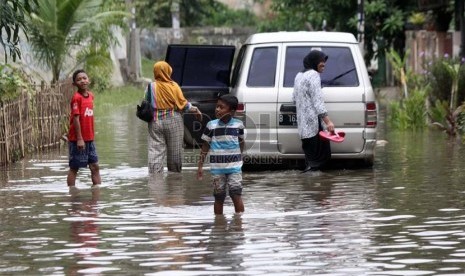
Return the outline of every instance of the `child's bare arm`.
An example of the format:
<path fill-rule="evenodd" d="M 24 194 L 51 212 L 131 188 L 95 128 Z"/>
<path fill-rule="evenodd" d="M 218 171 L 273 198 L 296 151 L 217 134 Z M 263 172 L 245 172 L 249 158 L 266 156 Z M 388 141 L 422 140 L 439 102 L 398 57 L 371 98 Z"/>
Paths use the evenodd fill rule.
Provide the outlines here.
<path fill-rule="evenodd" d="M 197 179 L 200 180 L 203 178 L 203 166 L 206 156 L 207 155 L 210 148 L 210 146 L 208 142 L 204 142 L 202 145 L 200 153 L 200 157 L 198 163 Z"/>
<path fill-rule="evenodd" d="M 83 149 L 85 146 L 82 136 L 81 127 L 79 119 L 79 115 L 74 115 L 73 118 L 73 122 L 77 138 L 77 145 L 78 149 Z"/>

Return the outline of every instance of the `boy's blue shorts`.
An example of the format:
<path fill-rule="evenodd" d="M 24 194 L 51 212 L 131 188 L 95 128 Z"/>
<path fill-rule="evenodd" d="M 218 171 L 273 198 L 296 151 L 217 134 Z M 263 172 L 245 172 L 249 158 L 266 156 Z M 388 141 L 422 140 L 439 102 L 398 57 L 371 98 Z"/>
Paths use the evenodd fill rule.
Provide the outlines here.
<path fill-rule="evenodd" d="M 69 142 L 69 168 L 74 169 L 84 168 L 88 166 L 88 164 L 98 163 L 98 157 L 95 146 L 94 141 L 85 142 L 85 150 L 78 150 L 77 142 Z"/>

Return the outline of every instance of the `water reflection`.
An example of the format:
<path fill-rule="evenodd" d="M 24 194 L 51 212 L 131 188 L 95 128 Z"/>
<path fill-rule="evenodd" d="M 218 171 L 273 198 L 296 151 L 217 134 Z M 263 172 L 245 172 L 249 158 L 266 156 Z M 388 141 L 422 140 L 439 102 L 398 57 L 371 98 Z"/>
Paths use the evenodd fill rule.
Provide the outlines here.
<path fill-rule="evenodd" d="M 100 187 L 92 187 L 90 197 L 88 197 L 76 187 L 69 187 L 70 201 L 70 207 L 68 210 L 68 217 L 63 220 L 68 221 L 70 226 L 70 240 L 74 243 L 69 243 L 65 246 L 71 248 L 68 252 L 73 254 L 76 259 L 76 263 L 70 266 L 67 271 L 67 275 L 75 275 L 92 271 L 99 265 L 107 265 L 111 263 L 107 262 L 97 262 L 91 260 L 100 255 L 101 251 L 98 247 L 100 240 L 99 225 L 95 222 L 98 220 L 99 210 L 98 202 L 100 197 Z M 58 252 L 65 253 L 62 251 L 58 251 Z"/>
<path fill-rule="evenodd" d="M 101 120 L 115 120 L 100 135 L 97 144 L 101 158 L 102 185 L 98 191 L 92 190 L 88 171 L 84 170 L 77 185 L 79 192 L 75 193 L 66 187 L 67 156 L 63 151 L 50 152 L 3 168 L 0 183 L 0 275 L 79 275 L 106 274 L 129 275 L 465 275 L 465 163 L 463 146 L 454 142 L 445 142 L 444 136 L 438 132 L 408 133 L 385 132 L 381 127 L 380 138 L 389 142 L 378 147 L 374 169 L 353 169 L 342 165 L 318 174 L 302 174 L 295 170 L 287 170 L 243 172 L 246 213 L 236 216 L 230 199 L 226 200 L 224 216 L 214 216 L 209 175 L 202 181 L 195 180 L 195 164 L 187 164 L 182 174 L 168 173 L 149 175 L 146 166 L 146 147 L 135 144 L 124 146 L 127 141 L 145 140 L 146 128 L 138 123 L 131 109 L 118 115 L 100 116 Z M 134 134 L 123 132 L 126 123 Z"/>
<path fill-rule="evenodd" d="M 214 220 L 211 227 L 205 231 L 209 238 L 204 241 L 206 251 L 209 252 L 202 261 L 202 263 L 211 264 L 210 270 L 213 268 L 238 272 L 247 270 L 243 265 L 244 255 L 240 253 L 240 248 L 244 243 L 244 235 L 242 218 L 242 214 L 235 214 L 229 219 L 224 215 L 215 215 Z"/>
<path fill-rule="evenodd" d="M 185 196 L 184 198 L 185 187 L 184 178 L 182 174 L 176 173 L 157 173 L 155 174 L 150 174 L 148 182 L 149 193 L 154 199 L 156 204 L 163 206 L 173 206 L 185 204 Z"/>

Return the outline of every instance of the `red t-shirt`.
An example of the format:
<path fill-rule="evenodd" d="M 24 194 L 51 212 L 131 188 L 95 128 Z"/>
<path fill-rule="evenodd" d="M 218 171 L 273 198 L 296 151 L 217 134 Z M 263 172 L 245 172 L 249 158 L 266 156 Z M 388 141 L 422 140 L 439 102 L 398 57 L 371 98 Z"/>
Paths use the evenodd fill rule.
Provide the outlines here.
<path fill-rule="evenodd" d="M 74 115 L 79 115 L 79 120 L 81 128 L 81 133 L 82 137 L 85 142 L 92 141 L 94 140 L 94 125 L 93 106 L 93 102 L 94 96 L 92 92 L 88 91 L 88 96 L 84 97 L 83 95 L 76 91 L 72 98 L 71 103 L 70 127 L 69 129 L 68 140 L 73 142 L 77 141 L 77 136 L 73 120 Z"/>

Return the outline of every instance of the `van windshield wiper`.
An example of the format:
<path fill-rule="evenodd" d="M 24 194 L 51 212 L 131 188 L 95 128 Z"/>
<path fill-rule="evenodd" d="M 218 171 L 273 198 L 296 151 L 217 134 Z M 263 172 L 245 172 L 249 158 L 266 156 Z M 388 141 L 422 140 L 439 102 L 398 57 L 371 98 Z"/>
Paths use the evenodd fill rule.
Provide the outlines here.
<path fill-rule="evenodd" d="M 341 74 L 340 74 L 328 81 L 323 81 L 324 84 L 330 84 L 334 82 L 336 80 L 348 74 L 356 69 L 355 67 L 353 68 L 352 68 L 346 71 Z"/>

